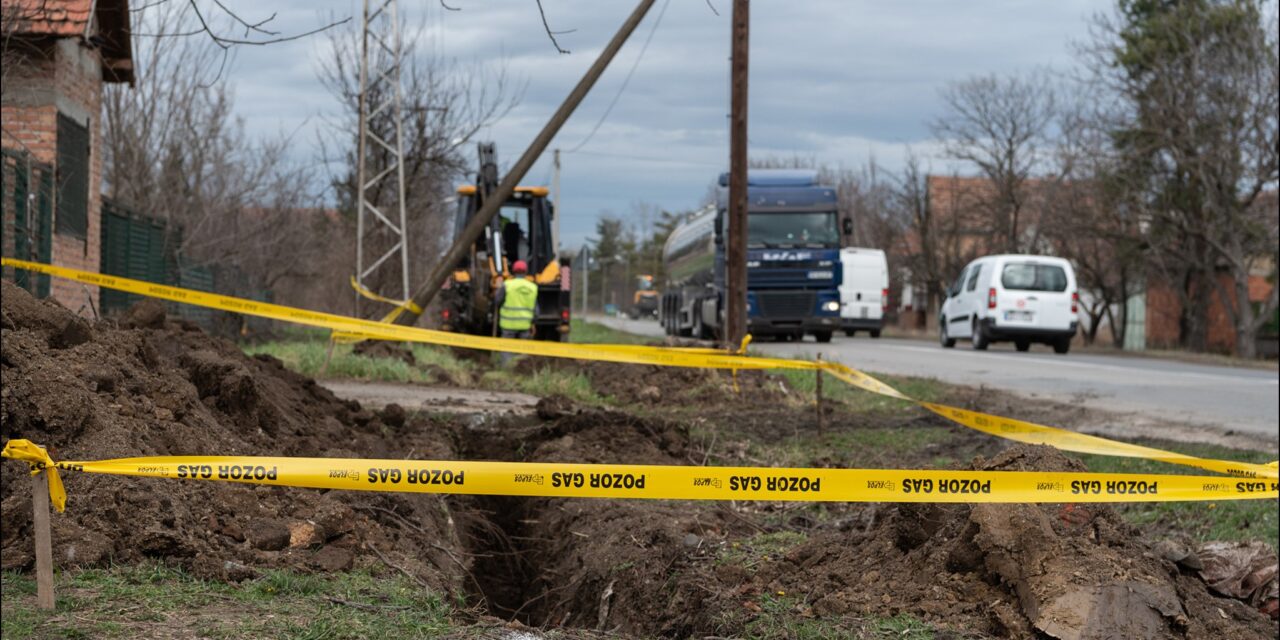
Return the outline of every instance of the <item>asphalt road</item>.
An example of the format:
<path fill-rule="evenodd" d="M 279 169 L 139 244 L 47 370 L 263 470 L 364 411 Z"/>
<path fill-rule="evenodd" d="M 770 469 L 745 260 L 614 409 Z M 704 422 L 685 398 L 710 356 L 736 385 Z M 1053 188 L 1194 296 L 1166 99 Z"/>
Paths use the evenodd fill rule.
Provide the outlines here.
<path fill-rule="evenodd" d="M 949 383 L 986 386 L 1027 396 L 1081 404 L 1090 408 L 1145 417 L 1147 423 L 1181 423 L 1218 431 L 1235 431 L 1273 444 L 1280 435 L 1280 371 L 1186 363 L 1165 358 L 1075 353 L 1059 357 L 1047 347 L 1035 344 L 1028 353 L 1016 353 L 1011 344 L 993 345 L 988 352 L 973 352 L 963 340 L 953 349 L 943 349 L 935 343 L 903 339 L 872 339 L 861 333 L 852 339 L 839 334 L 831 343 L 818 345 L 809 338 L 800 343 L 753 342 L 752 348 L 768 355 L 813 357 L 820 352 L 827 359 L 870 372 L 935 378 Z M 662 336 L 657 322 L 602 317 L 591 319 L 631 333 Z M 1132 435 L 1161 435 L 1149 428 Z"/>

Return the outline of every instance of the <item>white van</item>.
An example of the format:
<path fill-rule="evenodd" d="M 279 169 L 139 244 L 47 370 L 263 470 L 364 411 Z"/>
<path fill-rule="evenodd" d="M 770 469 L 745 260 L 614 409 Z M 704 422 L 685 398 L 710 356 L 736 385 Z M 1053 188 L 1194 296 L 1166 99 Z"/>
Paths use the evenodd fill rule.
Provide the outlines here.
<path fill-rule="evenodd" d="M 967 265 L 949 289 L 939 317 L 939 336 L 942 347 L 953 347 L 957 339 L 970 339 L 974 350 L 985 350 L 989 344 L 999 341 L 1013 341 L 1018 351 L 1027 351 L 1033 341 L 1051 345 L 1056 353 L 1067 354 L 1078 327 L 1078 295 L 1074 270 L 1067 260 L 1055 257 L 1028 255 L 995 255 L 977 259 Z"/>
<path fill-rule="evenodd" d="M 883 324 L 885 308 L 888 302 L 888 269 L 885 254 L 882 250 L 863 248 L 842 248 L 840 254 L 842 276 L 839 291 L 841 307 L 841 327 L 848 336 L 853 336 L 859 330 L 868 330 L 872 338 L 879 338 Z"/>

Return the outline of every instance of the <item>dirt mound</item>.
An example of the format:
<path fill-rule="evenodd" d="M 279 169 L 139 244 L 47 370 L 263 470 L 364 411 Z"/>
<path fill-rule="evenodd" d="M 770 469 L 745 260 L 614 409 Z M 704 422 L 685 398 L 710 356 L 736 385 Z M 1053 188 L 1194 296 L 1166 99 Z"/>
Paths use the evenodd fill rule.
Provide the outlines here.
<path fill-rule="evenodd" d="M 39 300 L 4 282 L 1 364 L 3 380 L 0 432 L 4 439 L 26 438 L 47 446 L 55 459 L 70 460 L 155 455 L 275 455 L 329 457 L 403 457 L 408 451 L 421 458 L 452 458 L 449 435 L 438 426 L 390 420 L 339 399 L 312 380 L 286 370 L 278 360 L 267 356 L 247 357 L 232 343 L 208 336 L 192 325 L 165 319 L 162 306 L 144 303 L 129 312 L 120 328 L 106 323 L 92 326 L 55 303 Z M 246 578 L 269 566 L 325 571 L 392 562 L 437 588 L 457 588 L 460 581 L 445 548 L 457 547 L 445 501 L 437 496 L 332 492 L 211 482 L 178 482 L 64 472 L 69 498 L 68 511 L 53 518 L 55 561 L 61 566 L 85 566 L 161 557 L 203 576 Z M 0 466 L 2 475 L 0 562 L 6 570 L 32 566 L 30 493 L 24 466 L 8 461 Z"/>
<path fill-rule="evenodd" d="M 1242 602 L 1212 595 L 1194 572 L 1162 558 L 1106 505 L 859 505 L 852 516 L 793 539 L 803 541 L 748 563 L 736 553 L 759 536 L 787 535 L 788 525 L 761 526 L 728 505 L 708 503 L 485 499 L 479 508 L 493 514 L 506 535 L 503 558 L 519 558 L 510 567 L 487 567 L 504 585 L 527 585 L 506 591 L 494 609 L 536 625 L 567 625 L 668 637 L 752 635 L 763 604 L 786 602 L 790 616 L 840 621 L 908 614 L 940 626 L 1001 637 L 1100 638 L 1274 638 L 1276 624 Z M 679 433 L 636 419 L 620 421 L 582 414 L 560 418 L 533 438 L 523 437 L 527 459 L 684 464 L 688 441 Z M 976 459 L 971 469 L 1083 471 L 1081 463 L 1049 447 L 1017 446 L 988 460 Z"/>
<path fill-rule="evenodd" d="M 750 578 L 755 590 L 801 593 L 817 615 L 871 614 L 888 616 L 906 613 L 937 623 L 1004 637 L 1101 638 L 1273 638 L 1277 627 L 1267 618 L 1239 601 L 1212 596 L 1201 579 L 1160 557 L 1107 505 L 978 504 L 974 505 L 898 505 L 872 528 L 812 537 Z M 988 461 L 976 460 L 971 468 L 989 470 L 1081 471 L 1083 465 L 1052 448 L 1019 445 Z"/>
<path fill-rule="evenodd" d="M 596 392 L 625 404 L 660 405 L 673 406 L 692 403 L 725 403 L 763 405 L 775 402 L 789 393 L 780 379 L 758 370 L 738 372 L 737 382 L 740 393 L 734 390 L 733 375 L 730 371 L 611 363 L 562 359 L 529 357 L 518 361 L 515 366 L 515 373 L 524 375 L 547 369 L 582 373 Z"/>

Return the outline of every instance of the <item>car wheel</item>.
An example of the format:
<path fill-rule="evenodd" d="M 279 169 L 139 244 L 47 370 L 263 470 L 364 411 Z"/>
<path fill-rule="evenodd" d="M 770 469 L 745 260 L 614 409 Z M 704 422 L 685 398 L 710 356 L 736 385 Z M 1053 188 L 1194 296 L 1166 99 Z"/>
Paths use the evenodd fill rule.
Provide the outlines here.
<path fill-rule="evenodd" d="M 1070 350 L 1071 342 L 1070 338 L 1060 339 L 1054 342 L 1053 347 L 1055 353 L 1063 355 L 1067 354 Z"/>
<path fill-rule="evenodd" d="M 816 342 L 821 343 L 828 343 L 832 341 L 833 331 L 817 331 L 813 333 Z"/>
<path fill-rule="evenodd" d="M 874 329 L 869 331 L 870 337 L 873 338 L 879 338 L 881 334 L 881 330 L 879 329 Z"/>
<path fill-rule="evenodd" d="M 1015 343 L 1015 347 L 1018 352 L 1027 352 L 1030 347 L 1030 342 L 1027 340 L 1016 340 Z"/>
<path fill-rule="evenodd" d="M 956 343 L 955 339 L 949 337 L 947 329 L 947 318 L 944 316 L 939 319 L 939 337 L 940 345 L 944 348 L 953 348 Z"/>
<path fill-rule="evenodd" d="M 989 345 L 989 340 L 983 329 L 983 324 L 976 322 L 973 325 L 971 343 L 973 350 L 982 351 L 986 351 Z"/>

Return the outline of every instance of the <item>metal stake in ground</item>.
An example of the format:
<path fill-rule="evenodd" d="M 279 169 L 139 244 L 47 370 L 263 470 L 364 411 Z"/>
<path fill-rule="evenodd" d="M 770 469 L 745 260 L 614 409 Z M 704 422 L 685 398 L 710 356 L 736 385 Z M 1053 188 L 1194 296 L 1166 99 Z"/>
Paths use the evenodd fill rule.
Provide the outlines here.
<path fill-rule="evenodd" d="M 825 429 L 825 419 L 823 409 L 823 369 L 819 367 L 815 369 L 815 406 L 816 410 L 818 431 L 820 436 L 824 435 Z M 816 361 L 820 365 L 822 362 L 822 354 L 818 352 Z"/>
<path fill-rule="evenodd" d="M 465 256 L 503 204 L 512 196 L 516 186 L 547 147 L 555 135 L 580 103 L 656 0 L 641 0 L 635 9 L 576 86 L 519 159 L 508 171 L 494 193 L 487 196 L 479 211 L 458 236 L 454 244 L 435 266 L 427 280 L 414 292 L 413 301 L 420 308 L 425 309 L 457 265 Z M 420 316 L 410 313 L 402 313 L 395 320 L 395 324 L 413 325 Z"/>
<path fill-rule="evenodd" d="M 33 495 L 32 495 L 37 587 L 37 604 L 40 609 L 51 610 L 55 608 L 53 565 L 51 543 L 49 479 L 45 475 L 48 470 L 31 476 Z"/>

